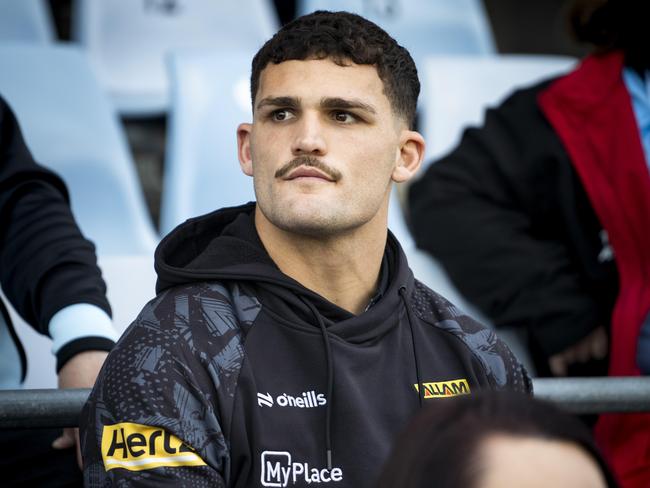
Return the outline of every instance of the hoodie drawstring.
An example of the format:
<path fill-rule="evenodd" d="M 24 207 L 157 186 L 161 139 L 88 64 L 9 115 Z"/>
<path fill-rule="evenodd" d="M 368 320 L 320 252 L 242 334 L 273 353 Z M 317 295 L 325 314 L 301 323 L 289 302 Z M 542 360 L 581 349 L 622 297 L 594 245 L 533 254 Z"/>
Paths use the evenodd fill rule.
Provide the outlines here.
<path fill-rule="evenodd" d="M 324 343 L 327 367 L 327 397 L 325 427 L 326 461 L 328 470 L 332 470 L 331 418 L 333 398 L 333 389 L 334 371 L 333 356 L 331 350 L 330 338 L 321 316 L 313 304 L 308 300 L 300 297 L 303 302 L 310 310 L 317 321 L 322 334 Z M 418 388 L 418 396 L 420 408 L 423 406 L 423 390 L 420 372 L 420 363 L 418 358 L 416 344 L 413 320 L 406 296 L 406 287 L 402 286 L 399 290 L 399 294 L 402 299 L 405 308 L 412 340 L 413 353 L 415 364 L 415 370 Z"/>
<path fill-rule="evenodd" d="M 399 289 L 399 294 L 403 301 L 411 334 L 416 375 L 419 404 L 421 409 L 423 406 L 423 398 L 424 390 L 421 379 L 420 369 L 420 365 L 417 353 L 415 334 L 413 323 L 414 323 L 408 303 L 406 295 L 406 287 L 402 285 Z"/>
<path fill-rule="evenodd" d="M 331 350 L 330 338 L 322 318 L 312 303 L 307 300 L 301 299 L 308 307 L 317 321 L 322 334 L 324 343 L 327 367 L 327 396 L 325 428 L 326 455 L 327 469 L 332 470 L 332 457 L 331 434 L 331 408 L 333 397 L 333 381 L 334 377 L 333 358 Z"/>

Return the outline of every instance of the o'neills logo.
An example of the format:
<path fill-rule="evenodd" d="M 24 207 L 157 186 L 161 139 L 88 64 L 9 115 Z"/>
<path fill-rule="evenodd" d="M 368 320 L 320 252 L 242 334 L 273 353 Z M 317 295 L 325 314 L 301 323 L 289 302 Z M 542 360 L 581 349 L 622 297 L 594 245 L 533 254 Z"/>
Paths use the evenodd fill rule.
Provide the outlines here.
<path fill-rule="evenodd" d="M 448 381 L 421 383 L 424 390 L 424 399 L 447 397 L 462 395 L 470 393 L 470 388 L 466 379 L 457 379 Z M 414 384 L 415 389 L 419 393 L 420 384 Z"/>
<path fill-rule="evenodd" d="M 306 392 L 302 392 L 299 396 L 294 396 L 284 393 L 274 398 L 270 393 L 257 393 L 258 405 L 260 406 L 273 407 L 275 404 L 282 407 L 313 408 L 326 405 L 327 401 L 325 395 L 321 393 L 317 394 L 314 390 Z"/>
<path fill-rule="evenodd" d="M 343 473 L 341 468 L 335 468 L 331 469 L 310 467 L 309 463 L 292 462 L 292 457 L 290 453 L 285 451 L 264 451 L 261 455 L 261 485 L 267 487 L 286 487 L 290 485 L 298 484 L 302 485 L 306 484 L 335 483 L 343 480 Z"/>
<path fill-rule="evenodd" d="M 121 468 L 133 471 L 139 471 L 164 466 L 174 467 L 183 466 L 200 466 L 206 464 L 201 457 L 177 437 L 162 428 L 134 423 L 121 423 L 113 425 L 108 425 L 103 427 L 101 450 L 106 471 L 117 468 Z"/>

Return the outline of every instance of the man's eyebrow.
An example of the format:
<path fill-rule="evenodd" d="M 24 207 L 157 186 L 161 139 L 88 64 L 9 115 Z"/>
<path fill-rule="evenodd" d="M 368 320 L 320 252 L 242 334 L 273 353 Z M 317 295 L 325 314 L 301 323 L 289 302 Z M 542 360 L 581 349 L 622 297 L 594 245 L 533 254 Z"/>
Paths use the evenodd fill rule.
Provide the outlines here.
<path fill-rule="evenodd" d="M 279 97 L 268 97 L 261 100 L 257 103 L 256 109 L 260 110 L 259 109 L 265 106 L 276 106 L 290 108 L 294 109 L 299 107 L 300 101 L 298 98 L 285 96 Z"/>
<path fill-rule="evenodd" d="M 320 104 L 322 108 L 333 109 L 356 109 L 365 111 L 373 114 L 377 113 L 376 109 L 371 105 L 361 101 L 357 99 L 347 99 L 335 97 L 330 98 L 323 98 Z"/>

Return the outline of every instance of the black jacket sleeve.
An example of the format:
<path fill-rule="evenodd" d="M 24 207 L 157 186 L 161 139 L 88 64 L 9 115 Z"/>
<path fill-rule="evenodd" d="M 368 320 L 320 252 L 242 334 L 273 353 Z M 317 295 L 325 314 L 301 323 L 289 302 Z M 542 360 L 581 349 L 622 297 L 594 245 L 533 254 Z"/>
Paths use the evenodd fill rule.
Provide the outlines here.
<path fill-rule="evenodd" d="M 239 331 L 216 325 L 204 307 L 219 304 L 220 315 L 231 324 L 238 322 L 228 299 L 206 286 L 202 291 L 192 286 L 185 286 L 162 293 L 148 304 L 134 322 L 124 333 L 106 360 L 80 418 L 80 439 L 84 462 L 84 485 L 91 488 L 113 486 L 128 487 L 161 486 L 178 487 L 225 487 L 230 464 L 230 442 L 228 432 L 234 408 L 234 399 L 244 354 Z M 220 349 L 216 357 L 211 354 L 215 345 Z"/>
<path fill-rule="evenodd" d="M 601 265 L 596 258 L 602 247 L 599 236 L 602 229 L 591 208 L 577 176 L 559 140 L 537 106 L 537 96 L 543 85 L 516 93 L 496 109 L 488 110 L 484 127 L 467 129 L 459 146 L 450 154 L 430 166 L 422 178 L 412 185 L 409 197 L 411 225 L 417 245 L 438 258 L 462 293 L 492 319 L 497 327 L 526 327 L 534 347 L 547 357 L 575 343 L 599 325 L 608 325 L 616 281 L 613 263 Z"/>
<path fill-rule="evenodd" d="M 71 213 L 66 187 L 58 176 L 35 162 L 25 144 L 14 114 L 4 100 L 0 98 L 0 281 L 3 291 L 18 313 L 41 334 L 48 334 L 48 324 L 53 315 L 66 306 L 78 303 L 88 303 L 99 307 L 110 315 L 111 311 L 105 295 L 106 288 L 98 268 L 93 244 L 83 237 Z M 102 338 L 83 338 L 87 347 L 80 343 L 73 348 L 77 352 L 86 349 L 107 349 L 113 342 Z"/>

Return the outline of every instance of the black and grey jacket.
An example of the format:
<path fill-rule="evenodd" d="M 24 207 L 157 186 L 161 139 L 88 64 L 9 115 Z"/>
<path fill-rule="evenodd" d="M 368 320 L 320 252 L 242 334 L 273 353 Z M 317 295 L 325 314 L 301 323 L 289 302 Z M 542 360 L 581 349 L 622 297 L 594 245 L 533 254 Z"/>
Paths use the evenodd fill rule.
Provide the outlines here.
<path fill-rule="evenodd" d="M 363 487 L 372 485 L 397 433 L 424 403 L 485 388 L 531 390 L 528 377 L 506 346 L 489 331 L 413 278 L 401 248 L 390 235 L 384 260 L 389 278 L 381 297 L 365 312 L 355 317 L 281 273 L 266 252 L 254 228 L 254 203 L 241 207 L 225 209 L 186 222 L 163 240 L 156 252 L 157 286 L 158 296 L 147 305 L 110 354 L 82 415 L 82 442 L 86 486 L 92 486 L 304 486 Z"/>

